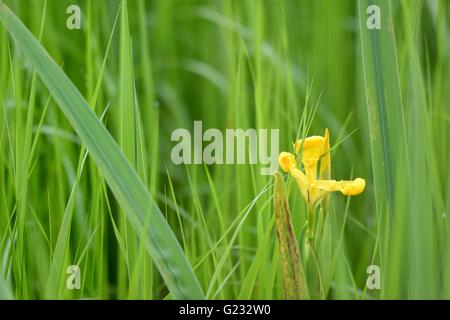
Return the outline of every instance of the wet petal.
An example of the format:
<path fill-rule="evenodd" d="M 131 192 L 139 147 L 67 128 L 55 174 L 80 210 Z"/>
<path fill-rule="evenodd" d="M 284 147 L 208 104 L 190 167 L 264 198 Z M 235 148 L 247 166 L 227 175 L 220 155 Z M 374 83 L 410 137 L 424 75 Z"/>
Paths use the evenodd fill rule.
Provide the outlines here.
<path fill-rule="evenodd" d="M 296 183 L 298 188 L 300 191 L 306 202 L 308 202 L 308 189 L 309 185 L 308 180 L 304 173 L 298 169 L 294 167 L 290 172 Z"/>
<path fill-rule="evenodd" d="M 279 156 L 279 164 L 282 169 L 287 172 L 289 172 L 294 168 L 296 168 L 296 160 L 294 155 L 288 152 L 281 152 Z"/>
<path fill-rule="evenodd" d="M 363 192 L 365 187 L 365 179 L 358 178 L 352 181 L 347 181 L 341 180 L 343 181 L 329 180 L 318 180 L 313 183 L 310 187 L 330 192 L 336 191 L 340 191 L 343 195 L 357 195 Z"/>
<path fill-rule="evenodd" d="M 279 156 L 279 164 L 282 169 L 290 174 L 294 179 L 300 192 L 305 199 L 305 201 L 308 201 L 308 188 L 309 184 L 307 179 L 304 173 L 297 168 L 296 167 L 296 160 L 294 155 L 288 152 L 282 152 Z"/>

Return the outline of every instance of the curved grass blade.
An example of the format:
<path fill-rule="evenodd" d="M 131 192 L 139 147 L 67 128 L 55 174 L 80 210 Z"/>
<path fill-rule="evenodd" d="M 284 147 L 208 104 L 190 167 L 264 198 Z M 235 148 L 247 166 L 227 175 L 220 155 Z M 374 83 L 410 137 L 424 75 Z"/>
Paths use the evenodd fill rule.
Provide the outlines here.
<path fill-rule="evenodd" d="M 0 18 L 21 49 L 34 66 L 38 74 L 53 96 L 55 100 L 85 145 L 104 177 L 117 200 L 126 213 L 129 220 L 135 229 L 139 233 L 146 221 L 150 221 L 149 226 L 143 240 L 174 299 L 203 299 L 204 295 L 201 287 L 193 271 L 176 238 L 150 194 L 120 150 L 117 144 L 84 99 L 80 92 L 13 12 L 2 3 L 0 3 Z"/>

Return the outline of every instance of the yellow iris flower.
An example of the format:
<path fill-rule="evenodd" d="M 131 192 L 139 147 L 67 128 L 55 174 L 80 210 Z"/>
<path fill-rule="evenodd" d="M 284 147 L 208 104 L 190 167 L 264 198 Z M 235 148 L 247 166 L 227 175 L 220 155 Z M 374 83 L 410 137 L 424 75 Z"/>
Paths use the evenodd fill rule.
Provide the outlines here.
<path fill-rule="evenodd" d="M 359 178 L 352 181 L 342 181 L 331 180 L 331 162 L 330 155 L 329 132 L 326 128 L 324 136 L 312 136 L 302 140 L 298 140 L 295 144 L 295 151 L 296 155 L 288 152 L 281 152 L 279 156 L 279 164 L 282 169 L 290 174 L 294 179 L 310 210 L 313 210 L 328 193 L 338 191 L 345 195 L 357 195 L 363 192 L 365 185 L 365 179 Z M 305 172 L 303 172 L 297 168 L 296 156 L 300 151 Z"/>

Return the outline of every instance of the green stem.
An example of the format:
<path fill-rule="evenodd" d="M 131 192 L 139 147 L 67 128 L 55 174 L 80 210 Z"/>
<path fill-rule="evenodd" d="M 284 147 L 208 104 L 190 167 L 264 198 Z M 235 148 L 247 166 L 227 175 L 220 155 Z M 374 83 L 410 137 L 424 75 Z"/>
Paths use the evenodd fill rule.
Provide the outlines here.
<path fill-rule="evenodd" d="M 312 245 L 313 244 L 314 236 L 314 211 L 315 211 L 313 206 L 309 205 L 307 207 L 307 217 L 308 221 L 307 230 L 307 242 Z"/>

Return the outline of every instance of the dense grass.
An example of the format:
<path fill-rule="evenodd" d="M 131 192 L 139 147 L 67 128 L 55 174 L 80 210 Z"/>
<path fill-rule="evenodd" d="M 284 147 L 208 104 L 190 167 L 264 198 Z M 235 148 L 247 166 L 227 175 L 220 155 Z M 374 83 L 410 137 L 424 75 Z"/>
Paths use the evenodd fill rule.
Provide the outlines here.
<path fill-rule="evenodd" d="M 155 200 L 159 210 L 176 236 L 207 298 L 283 299 L 272 199 L 273 177 L 259 175 L 259 165 L 174 165 L 171 160 L 171 132 L 177 128 L 193 128 L 193 120 L 203 120 L 203 128 L 280 128 L 280 150 L 291 151 L 295 137 L 322 133 L 327 126 L 331 133 L 332 176 L 337 179 L 360 177 L 367 179 L 366 191 L 355 198 L 331 195 L 329 222 L 325 228 L 331 247 L 319 255 L 322 292 L 311 297 L 335 299 L 414 298 L 450 298 L 450 175 L 447 168 L 450 156 L 450 5 L 448 1 L 206 1 L 196 0 L 170 1 L 81 1 L 83 30 L 66 30 L 66 8 L 73 0 L 3 1 L 21 19 L 83 95 L 82 102 L 70 93 L 70 87 L 56 95 L 60 81 L 45 78 L 19 41 L 15 43 L 2 23 L 0 34 L 0 298 L 119 298 L 158 299 L 183 297 L 176 288 L 190 275 L 187 265 L 184 275 L 162 268 L 156 248 L 170 261 L 185 261 L 171 241 L 151 245 L 151 234 L 166 234 L 163 221 L 153 225 L 149 207 L 135 223 L 132 198 L 145 203 L 140 194 Z M 107 137 L 85 135 L 66 110 L 89 105 L 98 118 L 90 124 L 104 123 L 129 163 L 121 168 L 103 164 L 115 158 L 112 151 L 106 159 L 92 147 L 97 139 L 109 147 Z M 302 236 L 306 217 L 306 207 L 294 184 L 286 177 L 295 234 Z M 380 4 L 383 24 L 381 31 L 368 31 L 365 26 L 367 4 Z M 82 276 L 82 290 L 65 289 L 66 266 L 78 263 Z M 381 265 L 382 290 L 365 289 L 368 265 Z M 127 197 L 118 189 L 125 176 L 139 178 L 150 194 L 140 189 Z M 192 297 L 197 297 L 195 288 L 190 287 Z"/>

